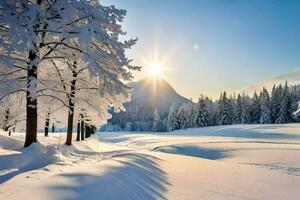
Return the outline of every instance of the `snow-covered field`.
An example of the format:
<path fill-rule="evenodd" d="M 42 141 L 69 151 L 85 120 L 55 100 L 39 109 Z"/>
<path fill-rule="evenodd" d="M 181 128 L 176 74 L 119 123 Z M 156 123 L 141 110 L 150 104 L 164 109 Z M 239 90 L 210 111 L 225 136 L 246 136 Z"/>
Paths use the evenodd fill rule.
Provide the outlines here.
<path fill-rule="evenodd" d="M 106 200 L 113 199 L 141 199 L 145 200 L 160 199 L 196 200 L 201 199 L 209 200 L 214 199 L 261 199 L 280 200 L 299 199 L 300 193 L 300 125 L 295 124 L 287 125 L 255 125 L 215 127 L 185 130 L 169 133 L 152 134 L 120 133 L 102 133 L 79 143 L 75 142 L 72 147 L 63 146 L 64 134 L 56 134 L 46 138 L 40 135 L 39 139 L 40 143 L 33 145 L 29 148 L 23 150 L 23 134 L 13 133 L 13 137 L 7 137 L 6 133 L 0 132 L 0 199 L 102 199 Z"/>

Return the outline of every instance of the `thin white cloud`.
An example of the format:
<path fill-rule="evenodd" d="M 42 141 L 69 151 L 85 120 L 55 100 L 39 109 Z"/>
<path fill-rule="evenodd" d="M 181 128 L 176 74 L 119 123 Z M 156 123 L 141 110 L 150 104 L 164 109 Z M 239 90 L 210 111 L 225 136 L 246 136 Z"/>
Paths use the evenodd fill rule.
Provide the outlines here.
<path fill-rule="evenodd" d="M 193 46 L 193 50 L 198 50 L 199 48 L 199 47 L 198 43 L 194 43 Z"/>

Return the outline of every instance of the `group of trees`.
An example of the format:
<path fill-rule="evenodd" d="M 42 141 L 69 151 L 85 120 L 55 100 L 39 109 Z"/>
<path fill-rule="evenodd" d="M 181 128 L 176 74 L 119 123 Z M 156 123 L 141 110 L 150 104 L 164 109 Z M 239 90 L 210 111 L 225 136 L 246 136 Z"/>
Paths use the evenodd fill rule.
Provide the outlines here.
<path fill-rule="evenodd" d="M 168 114 L 158 109 L 152 108 L 146 105 L 141 105 L 133 103 L 126 107 L 126 112 L 115 113 L 112 118 L 108 120 L 108 123 L 101 128 L 105 131 L 150 131 L 157 132 L 199 127 L 215 126 L 220 125 L 243 124 L 277 124 L 299 122 L 298 116 L 292 114 L 297 110 L 297 104 L 300 99 L 300 86 L 290 86 L 286 83 L 284 86 L 280 85 L 274 87 L 270 93 L 265 87 L 259 93 L 255 92 L 251 97 L 245 94 L 232 95 L 228 96 L 226 92 L 222 92 L 219 99 L 214 101 L 210 98 L 201 95 L 197 103 L 195 103 L 191 100 L 188 100 L 183 103 L 174 103 L 171 105 Z"/>
<path fill-rule="evenodd" d="M 287 83 L 283 86 L 281 85 L 273 87 L 271 94 L 264 87 L 258 95 L 255 91 L 254 96 L 250 97 L 248 95 L 242 94 L 235 95 L 228 97 L 226 92 L 223 92 L 218 101 L 213 101 L 206 97 L 201 96 L 197 103 L 190 102 L 180 105 L 173 104 L 170 109 L 167 122 L 167 129 L 170 131 L 195 127 L 202 127 L 218 125 L 245 124 L 279 124 L 297 122 L 298 120 L 293 114 L 297 109 L 297 104 L 300 98 L 299 95 L 299 86 L 295 86 L 289 87 Z"/>
<path fill-rule="evenodd" d="M 10 96 L 9 96 L 1 101 L 0 102 L 0 126 L 3 130 L 8 132 L 10 136 L 12 131 L 14 132 L 16 128 L 16 126 L 24 121 L 24 117 L 25 117 L 23 112 L 21 112 L 20 107 L 24 106 L 24 99 L 21 95 L 15 94 Z"/>
<path fill-rule="evenodd" d="M 107 115 L 106 111 L 109 106 L 117 110 L 123 109 L 122 103 L 128 100 L 130 89 L 122 82 L 132 80 L 132 70 L 139 70 L 139 67 L 131 65 L 131 61 L 125 55 L 125 50 L 130 48 L 136 43 L 137 39 L 131 39 L 127 41 L 120 41 L 119 36 L 127 34 L 121 30 L 121 24 L 126 14 L 125 10 L 117 9 L 113 6 L 103 6 L 96 0 L 35 0 L 31 1 L 25 0 L 0 0 L 0 102 L 1 106 L 0 115 L 0 124 L 3 129 L 8 130 L 22 124 L 26 128 L 25 147 L 37 141 L 37 131 L 41 120 L 47 137 L 50 121 L 54 116 L 61 117 L 63 112 L 67 128 L 67 135 L 66 144 L 71 145 L 72 139 L 73 125 L 76 120 L 86 136 L 93 133 L 95 128 L 94 124 Z"/>
<path fill-rule="evenodd" d="M 167 119 L 167 130 L 170 131 L 195 127 L 204 127 L 212 125 L 214 125 L 215 105 L 215 103 L 210 99 L 201 95 L 197 103 L 193 103 L 191 100 L 189 103 L 185 103 L 180 105 L 176 104 L 173 104 L 170 108 L 170 110 Z"/>

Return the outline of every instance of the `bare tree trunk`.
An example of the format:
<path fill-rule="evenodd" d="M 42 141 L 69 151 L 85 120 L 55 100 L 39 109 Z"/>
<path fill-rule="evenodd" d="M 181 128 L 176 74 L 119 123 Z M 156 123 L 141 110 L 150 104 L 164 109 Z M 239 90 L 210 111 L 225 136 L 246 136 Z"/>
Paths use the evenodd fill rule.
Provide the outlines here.
<path fill-rule="evenodd" d="M 69 107 L 68 118 L 67 133 L 66 145 L 71 145 L 72 143 L 72 139 L 73 127 L 74 111 L 74 104 L 72 98 L 70 98 L 69 101 Z"/>
<path fill-rule="evenodd" d="M 37 72 L 37 68 L 36 64 L 31 66 L 30 65 L 27 71 L 27 85 L 26 106 L 26 134 L 24 147 L 26 147 L 30 146 L 33 142 L 37 142 L 37 100 L 35 96 L 30 96 L 35 93 L 36 93 Z M 31 50 L 29 53 L 29 58 L 30 62 L 34 62 L 32 61 L 35 60 L 37 56 L 35 52 Z"/>
<path fill-rule="evenodd" d="M 88 124 L 85 126 L 86 132 L 86 138 L 89 138 L 90 136 L 90 126 Z"/>
<path fill-rule="evenodd" d="M 50 113 L 48 110 L 46 117 L 45 127 L 45 131 L 44 136 L 47 137 L 48 137 L 49 130 L 50 118 Z"/>
<path fill-rule="evenodd" d="M 85 123 L 83 119 L 81 122 L 81 140 L 84 140 L 85 138 Z"/>
<path fill-rule="evenodd" d="M 11 131 L 9 131 L 8 135 L 11 136 Z"/>
<path fill-rule="evenodd" d="M 74 108 L 75 104 L 74 99 L 75 95 L 76 83 L 77 74 L 75 70 L 76 69 L 76 65 L 74 64 L 73 66 L 75 69 L 74 68 L 72 72 L 73 76 L 73 80 L 71 82 L 71 88 L 69 102 L 68 122 L 67 129 L 67 134 L 66 145 L 71 145 L 72 143 L 73 126 L 74 114 Z"/>
<path fill-rule="evenodd" d="M 5 111 L 5 115 L 4 126 L 3 127 L 4 131 L 8 131 L 9 126 L 8 123 L 9 125 L 10 112 L 10 108 L 7 108 Z"/>
<path fill-rule="evenodd" d="M 80 121 L 78 121 L 77 126 L 77 134 L 76 141 L 80 141 Z"/>
<path fill-rule="evenodd" d="M 52 126 L 52 133 L 56 132 L 55 131 L 55 123 L 53 123 Z"/>

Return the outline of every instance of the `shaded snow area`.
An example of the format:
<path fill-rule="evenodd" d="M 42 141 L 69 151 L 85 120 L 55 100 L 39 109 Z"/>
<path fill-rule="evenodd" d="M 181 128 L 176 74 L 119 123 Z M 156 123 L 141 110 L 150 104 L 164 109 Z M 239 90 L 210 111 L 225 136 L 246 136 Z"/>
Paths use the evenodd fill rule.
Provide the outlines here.
<path fill-rule="evenodd" d="M 74 142 L 72 147 L 66 147 L 63 143 L 65 135 L 57 133 L 46 138 L 39 134 L 39 143 L 33 145 L 26 149 L 22 148 L 24 137 L 23 133 L 14 133 L 9 138 L 5 132 L 0 132 L 0 199 L 22 199 L 26 197 L 32 199 L 96 199 L 105 200 L 116 199 L 129 200 L 133 199 L 140 200 L 170 199 L 181 200 L 196 200 L 200 199 L 209 200 L 269 199 L 288 200 L 299 199 L 300 193 L 300 125 L 295 124 L 287 125 L 254 125 L 214 127 L 183 130 L 167 133 L 101 133 L 84 141 Z"/>

